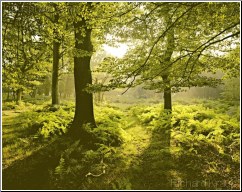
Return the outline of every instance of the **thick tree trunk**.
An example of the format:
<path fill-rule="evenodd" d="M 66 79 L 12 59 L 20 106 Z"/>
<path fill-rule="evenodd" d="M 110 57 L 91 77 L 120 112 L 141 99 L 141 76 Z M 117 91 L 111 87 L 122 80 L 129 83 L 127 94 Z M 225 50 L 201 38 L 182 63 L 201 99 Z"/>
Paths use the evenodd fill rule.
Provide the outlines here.
<path fill-rule="evenodd" d="M 58 83 L 59 69 L 59 53 L 60 43 L 55 41 L 53 43 L 53 61 L 52 78 L 52 105 L 58 105 L 59 103 L 59 87 Z"/>
<path fill-rule="evenodd" d="M 93 127 L 96 127 L 94 116 L 93 107 L 93 97 L 92 93 L 88 93 L 86 90 L 87 86 L 92 83 L 92 78 L 91 74 L 90 65 L 91 55 L 93 50 L 91 40 L 91 29 L 87 29 L 86 23 L 84 19 L 75 23 L 74 22 L 75 34 L 75 47 L 77 52 L 74 58 L 74 69 L 75 91 L 76 97 L 75 114 L 73 122 L 70 128 L 70 133 L 74 136 L 86 140 L 90 139 L 89 136 L 84 129 L 84 124 L 88 124 Z M 82 35 L 84 31 L 85 35 Z"/>
<path fill-rule="evenodd" d="M 167 75 L 163 76 L 162 76 L 164 83 L 165 86 L 164 91 L 164 112 L 162 117 L 166 122 L 166 123 L 161 129 L 161 135 L 162 145 L 164 149 L 169 149 L 170 145 L 171 133 L 171 123 L 172 107 L 171 90 L 170 84 L 170 80 L 169 80 Z"/>
<path fill-rule="evenodd" d="M 60 50 L 60 42 L 59 35 L 57 29 L 54 29 L 53 34 L 54 37 L 53 42 L 53 60 L 52 77 L 52 105 L 58 105 L 59 103 L 59 87 L 58 82 L 59 72 L 59 68 Z M 55 14 L 54 19 L 54 24 L 57 24 L 59 19 L 59 15 L 57 14 Z M 55 8 L 57 11 L 56 7 Z"/>

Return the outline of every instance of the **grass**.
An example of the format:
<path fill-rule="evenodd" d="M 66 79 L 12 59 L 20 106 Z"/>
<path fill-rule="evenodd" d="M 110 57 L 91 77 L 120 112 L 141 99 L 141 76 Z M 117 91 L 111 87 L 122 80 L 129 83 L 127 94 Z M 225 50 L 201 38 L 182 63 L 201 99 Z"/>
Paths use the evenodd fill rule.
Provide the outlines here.
<path fill-rule="evenodd" d="M 2 120 L 3 122 L 2 127 L 2 142 L 3 146 L 2 150 L 3 158 L 2 165 L 3 169 L 7 168 L 15 162 L 19 160 L 21 160 L 29 156 L 41 148 L 44 144 L 45 143 L 40 143 L 34 140 L 31 134 L 32 130 L 28 127 L 21 127 L 23 119 L 21 117 L 21 113 L 19 113 L 13 110 L 8 110 L 10 111 L 4 111 L 3 113 Z"/>
<path fill-rule="evenodd" d="M 48 112 L 48 105 L 38 105 L 34 107 L 25 107 L 25 112 L 20 112 L 12 109 L 3 111 L 3 189 L 90 189 L 144 189 L 148 190 L 171 189 L 187 189 L 191 190 L 206 189 L 239 189 L 239 167 L 240 163 L 239 154 L 239 122 L 238 107 L 217 101 L 196 101 L 196 105 L 191 103 L 185 105 L 175 104 L 172 117 L 166 117 L 162 110 L 161 104 L 114 107 L 110 105 L 100 105 L 95 107 L 96 120 L 99 127 L 92 133 L 98 136 L 97 144 L 93 147 L 83 146 L 78 140 L 74 141 L 64 135 L 59 135 L 59 126 L 66 127 L 73 114 L 73 104 L 65 103 L 55 112 Z M 171 147 L 167 148 L 167 139 L 169 135 L 167 131 L 171 126 Z M 47 137 L 41 136 L 43 124 L 47 128 L 44 133 Z M 59 117 L 65 120 L 60 121 Z M 226 113 L 228 108 L 230 112 Z"/>

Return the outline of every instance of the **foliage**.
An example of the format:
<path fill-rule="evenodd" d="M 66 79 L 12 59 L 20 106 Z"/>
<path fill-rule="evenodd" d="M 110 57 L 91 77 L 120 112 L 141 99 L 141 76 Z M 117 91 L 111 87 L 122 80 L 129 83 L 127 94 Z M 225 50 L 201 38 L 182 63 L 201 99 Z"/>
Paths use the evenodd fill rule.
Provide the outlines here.
<path fill-rule="evenodd" d="M 158 92 L 163 92 L 167 89 L 171 89 L 172 92 L 179 92 L 182 87 L 201 87 L 206 86 L 215 87 L 222 83 L 222 78 L 215 75 L 220 69 L 224 72 L 225 76 L 236 77 L 239 75 L 239 45 L 239 3 L 204 3 L 197 2 L 181 4 L 180 2 L 176 3 L 164 3 L 160 2 L 151 4 L 147 3 L 142 4 L 140 11 L 132 21 L 124 24 L 124 30 L 111 29 L 112 33 L 120 37 L 121 41 L 130 40 L 130 51 L 122 59 L 113 58 L 109 58 L 101 64 L 99 71 L 110 73 L 113 77 L 106 86 L 109 89 L 117 87 L 125 87 L 129 88 L 138 85 L 145 84 L 144 88 L 155 90 Z M 232 16 L 231 11 L 234 13 Z"/>
<path fill-rule="evenodd" d="M 59 108 L 53 112 L 49 109 L 52 109 L 52 105 L 51 107 L 47 105 L 41 108 L 32 106 L 32 110 L 34 110 L 35 111 L 30 111 L 22 112 L 20 115 L 21 119 L 18 123 L 22 124 L 21 125 L 21 129 L 29 129 L 33 133 L 33 137 L 38 138 L 48 138 L 55 135 L 61 135 L 64 133 L 66 133 L 68 125 L 72 120 L 74 114 L 73 111 L 73 104 L 71 109 L 68 105 L 63 105 Z M 27 105 L 23 104 L 21 110 L 22 108 Z"/>
<path fill-rule="evenodd" d="M 223 92 L 221 94 L 222 98 L 226 99 L 224 100 L 229 100 L 233 101 L 235 100 L 239 101 L 240 99 L 240 79 L 238 78 L 232 78 L 228 79 L 225 79 L 224 87 L 223 88 Z"/>
<path fill-rule="evenodd" d="M 161 114 L 162 107 L 161 105 L 145 106 L 147 107 L 140 105 L 142 106 L 135 106 L 130 108 L 131 112 L 138 118 L 141 123 L 147 126 L 150 125 L 154 125 L 154 121 L 156 120 L 156 122 L 159 118 Z"/>
<path fill-rule="evenodd" d="M 60 138 L 58 146 L 52 147 L 50 143 L 46 156 L 55 156 L 55 163 L 48 168 L 50 175 L 49 182 L 52 189 L 155 189 L 164 189 L 170 184 L 163 185 L 166 179 L 179 179 L 191 181 L 198 180 L 208 180 L 213 181 L 218 180 L 224 183 L 236 183 L 239 176 L 240 150 L 240 122 L 238 105 L 232 102 L 216 101 L 196 100 L 195 104 L 191 102 L 184 105 L 176 102 L 172 114 L 168 114 L 162 109 L 162 105 L 137 105 L 123 110 L 109 105 L 100 105 L 95 107 L 98 127 L 93 129 L 86 124 L 85 129 L 95 137 L 91 145 L 85 145 L 79 140 L 74 140 L 66 135 L 59 137 L 68 131 L 68 123 L 72 120 L 74 113 L 74 102 L 65 102 L 57 107 L 46 104 L 39 106 L 26 107 L 26 111 L 19 114 L 11 124 L 17 128 L 10 138 L 11 129 L 6 119 L 9 116 L 4 116 L 3 133 L 3 152 L 4 156 L 3 163 L 4 167 L 11 165 L 13 162 L 30 155 L 41 146 L 54 139 Z M 164 148 L 164 136 L 162 131 L 164 127 L 171 127 L 171 149 Z M 203 189 L 229 189 L 230 185 L 222 186 L 207 186 Z M 201 189 L 201 187 L 181 186 L 174 187 L 178 189 Z M 5 110 L 4 113 L 9 114 L 13 110 Z"/>
<path fill-rule="evenodd" d="M 150 145 L 143 157 L 150 166 L 144 165 L 144 170 L 147 177 L 140 181 L 140 185 L 143 186 L 149 181 L 154 186 L 149 189 L 155 189 L 156 186 L 159 186 L 158 182 L 149 179 L 149 177 L 166 180 L 166 176 L 158 176 L 163 174 L 168 175 L 168 180 L 173 178 L 177 181 L 177 177 L 181 172 L 180 180 L 185 181 L 208 180 L 212 182 L 220 181 L 221 185 L 199 185 L 195 186 L 189 185 L 178 185 L 176 189 L 235 189 L 238 182 L 240 158 L 240 120 L 237 115 L 238 106 L 230 102 L 220 101 L 210 101 L 204 101 L 199 104 L 194 104 L 186 105 L 176 104 L 173 109 L 172 116 L 170 116 L 162 110 L 161 105 L 145 106 L 135 106 L 130 109 L 142 124 L 146 125 L 146 129 L 153 130 L 153 135 L 154 143 Z M 162 130 L 167 126 L 171 128 L 171 144 L 170 151 L 165 152 L 172 156 L 167 162 L 158 163 L 165 157 L 161 153 L 165 151 L 163 142 L 164 138 Z M 227 113 L 229 108 L 233 113 Z M 166 185 L 162 188 L 170 187 Z M 170 156 L 166 154 L 165 156 Z"/>
<path fill-rule="evenodd" d="M 94 188 L 121 189 L 135 188 L 132 184 L 150 185 L 160 186 L 157 179 L 171 178 L 170 169 L 174 169 L 173 176 L 179 178 L 221 180 L 229 183 L 238 177 L 240 157 L 240 131 L 239 84 L 230 77 L 239 77 L 240 61 L 240 31 L 239 2 L 129 2 L 111 3 L 81 2 L 77 3 L 63 2 L 36 3 L 32 2 L 3 2 L 2 7 L 3 25 L 2 29 L 3 55 L 3 90 L 9 101 L 11 96 L 19 102 L 5 102 L 3 106 L 6 121 L 4 125 L 3 153 L 6 159 L 11 158 L 4 166 L 26 157 L 39 149 L 48 142 L 58 138 L 62 141 L 59 148 L 50 150 L 49 157 L 54 153 L 61 154 L 54 167 L 50 170 L 52 187 L 60 189 L 89 189 Z M 103 100 L 100 91 L 105 91 L 119 87 L 128 89 L 133 86 L 146 84 L 142 89 L 137 89 L 136 99 L 148 97 L 141 94 L 143 89 L 149 89 L 164 93 L 164 108 L 171 108 L 171 92 L 181 91 L 181 87 L 215 87 L 222 82 L 223 78 L 225 83 L 221 101 L 205 101 L 185 106 L 176 104 L 173 112 L 162 110 L 163 105 L 135 106 L 123 110 L 108 105 L 95 107 L 96 123 L 93 114 L 92 92 L 97 92 L 98 101 Z M 52 96 L 59 96 L 58 89 L 59 71 L 63 73 L 74 72 L 76 100 L 75 111 L 73 103 L 68 102 L 58 105 L 58 98 L 51 105 L 42 103 L 48 96 L 52 84 Z M 128 53 L 122 58 L 116 59 L 104 54 L 97 58 L 97 65 L 101 63 L 100 68 L 96 71 L 103 80 L 96 79 L 96 85 L 92 86 L 92 80 L 90 62 L 93 55 L 103 44 L 115 46 L 125 42 L 129 47 Z M 65 90 L 72 94 L 70 83 L 73 76 L 66 76 L 66 85 L 60 84 L 60 95 Z M 34 98 L 37 94 L 41 95 L 45 94 L 46 98 L 23 103 L 21 97 L 28 94 Z M 136 170 L 142 177 L 141 181 L 136 181 L 131 170 Z M 51 83 L 50 62 L 54 63 Z M 76 136 L 83 135 L 82 140 L 72 140 Z M 131 104 L 132 100 L 128 97 L 126 104 Z M 223 77 L 218 74 L 219 70 L 223 72 Z M 32 150 L 24 150 L 30 148 L 33 143 Z M 74 66 L 68 65 L 74 61 Z M 180 171 L 181 175 L 175 175 Z"/>
<path fill-rule="evenodd" d="M 4 105 L 2 106 L 2 110 L 8 110 L 15 109 L 16 105 L 16 102 L 12 101 L 13 102 L 4 102 Z"/>
<path fill-rule="evenodd" d="M 94 183 L 96 179 L 91 179 L 96 177 L 97 179 L 112 169 L 108 166 L 112 166 L 120 157 L 120 154 L 117 154 L 117 147 L 119 147 L 126 141 L 129 136 L 122 128 L 124 124 L 123 120 L 124 116 L 123 112 L 118 109 L 114 107 L 108 106 L 98 106 L 95 111 L 98 128 L 92 128 L 87 125 L 85 126 L 85 130 L 95 136 L 94 145 L 90 148 L 86 147 L 81 144 L 80 140 L 74 141 L 74 142 L 70 140 L 65 151 L 62 154 L 59 164 L 55 169 L 52 175 L 52 181 L 54 186 L 60 187 L 63 189 L 89 189 Z"/>
<path fill-rule="evenodd" d="M 48 72 L 49 68 L 48 65 L 49 65 L 47 57 L 46 46 L 45 42 L 36 38 L 41 36 L 42 30 L 42 23 L 40 18 L 35 16 L 38 11 L 36 5 L 29 3 L 4 3 L 3 6 L 3 62 L 3 86 L 4 90 L 12 91 L 20 93 L 20 92 L 29 93 L 39 86 Z M 32 12 L 22 11 L 26 9 L 31 9 L 36 10 Z M 21 100 L 21 96 L 18 98 L 16 98 Z"/>
<path fill-rule="evenodd" d="M 226 183 L 230 183 L 235 178 L 238 173 L 237 170 L 240 160 L 239 156 L 240 134 L 240 125 L 237 118 L 223 113 L 223 107 L 220 111 L 206 108 L 202 105 L 193 105 L 188 107 L 180 106 L 175 106 L 173 114 L 172 123 L 173 127 L 172 132 L 172 137 L 171 141 L 177 146 L 182 147 L 179 158 L 183 164 L 184 162 L 185 155 L 188 159 L 193 158 L 193 166 L 199 166 L 197 167 L 203 171 L 201 173 L 203 178 L 214 180 L 219 179 Z M 226 187 L 225 185 L 220 187 Z"/>

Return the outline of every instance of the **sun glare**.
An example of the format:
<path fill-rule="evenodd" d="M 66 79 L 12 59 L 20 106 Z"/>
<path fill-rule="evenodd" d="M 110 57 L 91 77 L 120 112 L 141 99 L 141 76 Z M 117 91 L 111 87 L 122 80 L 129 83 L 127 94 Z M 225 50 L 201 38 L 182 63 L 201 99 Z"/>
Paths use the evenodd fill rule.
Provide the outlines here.
<path fill-rule="evenodd" d="M 126 54 L 128 47 L 126 44 L 121 44 L 121 43 L 116 47 L 112 47 L 106 44 L 103 45 L 104 50 L 109 54 L 112 54 L 110 55 L 114 56 L 118 58 L 121 58 Z"/>

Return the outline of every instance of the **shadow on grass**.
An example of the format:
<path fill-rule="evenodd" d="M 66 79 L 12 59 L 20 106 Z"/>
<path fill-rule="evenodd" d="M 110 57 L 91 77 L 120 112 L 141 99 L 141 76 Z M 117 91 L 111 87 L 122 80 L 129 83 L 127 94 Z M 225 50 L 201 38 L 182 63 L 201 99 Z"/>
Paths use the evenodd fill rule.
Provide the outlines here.
<path fill-rule="evenodd" d="M 34 126 L 22 126 L 23 122 L 23 118 L 21 114 L 17 115 L 14 113 L 16 112 L 8 111 L 9 115 L 10 113 L 11 115 L 7 117 L 5 116 L 3 117 L 2 130 L 2 141 L 3 147 L 16 143 L 18 138 L 26 138 L 32 136 L 37 133 L 37 132 L 40 127 L 38 126 L 32 125 Z"/>
<path fill-rule="evenodd" d="M 140 157 L 141 163 L 136 166 L 132 166 L 129 171 L 133 174 L 130 180 L 133 189 L 136 190 L 224 190 L 239 189 L 239 164 L 235 164 L 221 155 L 221 158 L 216 150 L 204 144 L 200 146 L 200 150 L 196 153 L 189 153 L 189 149 L 181 151 L 175 150 L 180 148 L 175 146 L 171 139 L 171 147 L 169 147 L 168 139 L 170 134 L 160 128 L 153 131 L 149 146 Z M 217 172 L 211 172 L 211 167 L 209 167 L 210 163 L 216 165 L 216 171 Z M 230 164 L 231 172 L 227 174 L 225 170 L 227 164 Z M 219 166 L 220 172 L 218 169 Z"/>
<path fill-rule="evenodd" d="M 130 181 L 131 181 L 132 189 L 139 190 L 168 190 L 172 188 L 170 180 L 171 176 L 171 171 L 174 167 L 174 166 L 170 152 L 169 145 L 169 133 L 164 130 L 157 130 L 153 131 L 149 146 L 143 153 L 140 157 L 141 162 L 138 166 L 131 167 L 131 171 L 133 176 Z"/>
<path fill-rule="evenodd" d="M 63 138 L 60 138 L 48 144 L 48 145 L 42 148 L 31 155 L 22 160 L 17 161 L 12 165 L 6 169 L 2 170 L 2 182 L 4 190 L 47 190 L 52 188 L 49 183 L 50 177 L 49 170 L 53 169 L 58 165 L 61 153 L 64 149 L 64 145 L 62 145 Z"/>

